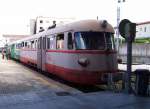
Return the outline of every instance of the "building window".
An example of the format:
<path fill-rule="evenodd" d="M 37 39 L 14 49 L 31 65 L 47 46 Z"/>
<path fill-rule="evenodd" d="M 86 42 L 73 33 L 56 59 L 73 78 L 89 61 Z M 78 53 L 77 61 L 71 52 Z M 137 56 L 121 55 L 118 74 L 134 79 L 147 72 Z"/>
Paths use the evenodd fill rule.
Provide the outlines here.
<path fill-rule="evenodd" d="M 40 20 L 40 23 L 43 23 L 43 20 Z"/>
<path fill-rule="evenodd" d="M 43 26 L 42 28 L 41 26 L 39 32 L 43 32 L 44 30 Z"/>
<path fill-rule="evenodd" d="M 43 29 L 43 27 L 40 27 L 40 29 Z"/>

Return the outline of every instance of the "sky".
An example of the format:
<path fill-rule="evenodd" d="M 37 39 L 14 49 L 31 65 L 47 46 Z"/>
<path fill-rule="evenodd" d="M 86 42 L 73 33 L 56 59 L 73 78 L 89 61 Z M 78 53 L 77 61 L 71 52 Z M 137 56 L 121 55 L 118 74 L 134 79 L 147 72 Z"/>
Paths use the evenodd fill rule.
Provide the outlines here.
<path fill-rule="evenodd" d="M 99 20 L 101 20 L 105 19 L 114 26 L 116 26 L 117 18 L 117 5 L 118 7 L 117 1 L 119 0 L 0 0 L 0 36 L 4 34 L 29 34 L 29 23 L 30 19 L 34 19 L 38 16 L 52 17 L 63 18 L 74 18 L 78 20 L 83 19 L 94 19 L 98 16 Z M 126 0 L 126 2 L 124 3 L 120 3 L 119 5 L 121 8 L 121 19 L 125 19 L 126 18 L 133 22 L 141 22 L 150 21 L 150 15 L 148 11 L 150 10 L 150 0 Z"/>

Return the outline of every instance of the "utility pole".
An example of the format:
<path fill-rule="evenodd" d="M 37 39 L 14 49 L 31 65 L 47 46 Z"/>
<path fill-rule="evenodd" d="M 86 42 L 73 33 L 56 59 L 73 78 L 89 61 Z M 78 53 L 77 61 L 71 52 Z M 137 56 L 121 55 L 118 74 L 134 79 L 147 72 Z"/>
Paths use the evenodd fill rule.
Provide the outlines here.
<path fill-rule="evenodd" d="M 125 0 L 118 0 L 117 5 L 117 29 L 116 33 L 117 37 L 117 45 L 116 43 L 117 47 L 117 51 L 119 52 L 119 27 L 120 19 L 120 15 L 121 5 L 119 5 L 123 2 L 125 2 Z"/>
<path fill-rule="evenodd" d="M 119 31 L 122 37 L 125 38 L 126 42 L 127 40 L 127 72 L 125 74 L 125 81 L 124 79 L 125 87 L 125 92 L 127 93 L 131 93 L 131 81 L 132 65 L 132 42 L 134 41 L 136 34 L 136 24 L 131 22 L 127 19 L 125 19 L 121 21 L 119 25 Z"/>

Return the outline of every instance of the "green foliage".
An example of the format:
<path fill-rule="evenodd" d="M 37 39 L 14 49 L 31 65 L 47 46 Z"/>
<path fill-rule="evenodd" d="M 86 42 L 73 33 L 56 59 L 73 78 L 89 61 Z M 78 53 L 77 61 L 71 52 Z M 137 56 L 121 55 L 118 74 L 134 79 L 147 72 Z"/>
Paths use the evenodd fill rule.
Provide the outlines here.
<path fill-rule="evenodd" d="M 150 43 L 150 38 L 137 38 L 139 39 L 135 39 L 134 43 Z"/>
<path fill-rule="evenodd" d="M 133 43 L 150 43 L 150 38 L 136 38 Z M 123 43 L 126 43 L 125 39 L 123 39 L 119 40 Z M 116 38 L 116 40 L 117 40 L 117 39 Z"/>

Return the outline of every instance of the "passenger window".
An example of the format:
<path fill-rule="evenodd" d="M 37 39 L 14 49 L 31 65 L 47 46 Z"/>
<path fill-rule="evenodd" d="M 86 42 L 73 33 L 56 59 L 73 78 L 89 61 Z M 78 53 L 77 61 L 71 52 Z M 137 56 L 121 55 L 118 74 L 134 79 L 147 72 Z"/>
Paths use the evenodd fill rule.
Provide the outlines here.
<path fill-rule="evenodd" d="M 54 44 L 55 39 L 54 36 L 51 36 L 50 39 L 50 49 L 54 49 L 54 46 L 55 42 Z"/>
<path fill-rule="evenodd" d="M 25 47 L 27 47 L 27 42 L 25 42 Z"/>
<path fill-rule="evenodd" d="M 27 44 L 27 48 L 30 48 L 31 46 L 30 42 L 28 40 Z"/>
<path fill-rule="evenodd" d="M 18 44 L 16 44 L 16 48 L 18 49 Z"/>
<path fill-rule="evenodd" d="M 31 48 L 35 48 L 34 45 L 34 41 L 31 41 Z"/>
<path fill-rule="evenodd" d="M 37 40 L 35 40 L 35 48 L 37 48 Z"/>
<path fill-rule="evenodd" d="M 72 33 L 68 33 L 68 45 L 67 43 L 68 49 L 73 49 L 73 44 L 72 37 Z"/>
<path fill-rule="evenodd" d="M 46 37 L 43 37 L 43 49 L 46 49 Z"/>
<path fill-rule="evenodd" d="M 58 34 L 56 40 L 56 46 L 57 44 L 56 48 L 62 50 L 60 49 L 64 49 L 64 34 Z"/>
<path fill-rule="evenodd" d="M 50 38 L 47 38 L 47 49 L 50 49 Z"/>
<path fill-rule="evenodd" d="M 22 42 L 22 49 L 24 46 L 24 42 Z"/>
<path fill-rule="evenodd" d="M 39 38 L 38 41 L 38 49 L 41 49 L 41 43 L 40 39 L 42 38 Z"/>

